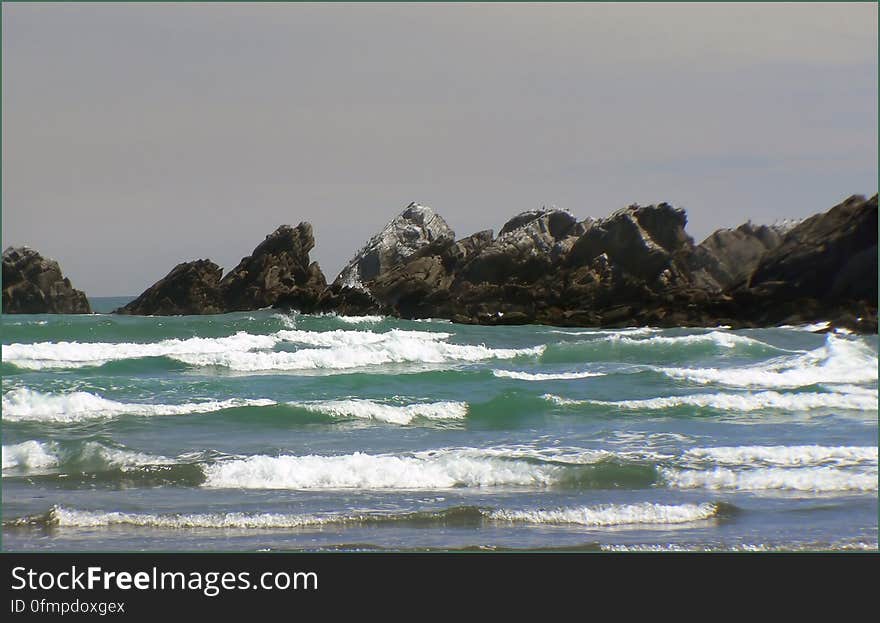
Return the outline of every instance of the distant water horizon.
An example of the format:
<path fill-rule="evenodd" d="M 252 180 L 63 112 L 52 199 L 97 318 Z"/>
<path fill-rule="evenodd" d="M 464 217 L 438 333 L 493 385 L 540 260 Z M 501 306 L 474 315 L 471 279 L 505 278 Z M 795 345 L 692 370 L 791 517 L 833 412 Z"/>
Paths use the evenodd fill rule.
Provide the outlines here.
<path fill-rule="evenodd" d="M 877 550 L 878 337 L 838 331 L 821 334 L 824 324 L 760 329 L 562 328 L 538 325 L 491 327 L 373 316 L 303 315 L 266 310 L 206 316 L 138 317 L 106 314 L 130 297 L 95 297 L 93 315 L 7 315 L 2 317 L 3 545 L 5 550 L 82 551 L 371 551 L 375 550 L 768 551 Z"/>
<path fill-rule="evenodd" d="M 94 313 L 110 313 L 116 309 L 125 305 L 135 299 L 137 295 L 123 295 L 119 296 L 108 296 L 96 297 L 86 296 Z"/>

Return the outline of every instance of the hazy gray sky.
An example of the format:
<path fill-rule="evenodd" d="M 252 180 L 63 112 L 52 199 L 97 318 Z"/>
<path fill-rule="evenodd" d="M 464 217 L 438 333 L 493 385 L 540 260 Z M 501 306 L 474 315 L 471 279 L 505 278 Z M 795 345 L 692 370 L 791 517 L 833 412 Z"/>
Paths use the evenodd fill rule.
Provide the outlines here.
<path fill-rule="evenodd" d="M 877 4 L 350 4 L 2 4 L 2 245 L 27 244 L 58 260 L 75 285 L 91 296 L 139 293 L 181 261 L 207 257 L 229 269 L 280 223 L 312 222 L 318 243 L 313 253 L 330 280 L 364 241 L 413 200 L 434 207 L 460 236 L 499 226 L 515 213 L 544 205 L 568 208 L 578 217 L 602 216 L 631 203 L 671 202 L 689 210 L 689 232 L 699 241 L 717 227 L 801 217 L 828 209 L 851 193 L 877 193 L 878 45 Z"/>

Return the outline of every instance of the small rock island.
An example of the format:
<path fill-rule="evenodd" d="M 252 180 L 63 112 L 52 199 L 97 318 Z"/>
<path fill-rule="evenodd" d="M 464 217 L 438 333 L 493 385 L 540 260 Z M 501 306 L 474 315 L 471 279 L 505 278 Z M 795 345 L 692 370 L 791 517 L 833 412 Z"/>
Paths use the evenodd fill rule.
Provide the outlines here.
<path fill-rule="evenodd" d="M 72 287 L 70 280 L 64 277 L 58 262 L 40 255 L 37 251 L 26 246 L 16 248 L 10 247 L 3 252 L 2 261 L 2 277 L 3 281 L 2 302 L 2 313 L 7 314 L 40 314 L 47 313 L 70 314 L 87 314 L 92 312 L 85 293 Z"/>

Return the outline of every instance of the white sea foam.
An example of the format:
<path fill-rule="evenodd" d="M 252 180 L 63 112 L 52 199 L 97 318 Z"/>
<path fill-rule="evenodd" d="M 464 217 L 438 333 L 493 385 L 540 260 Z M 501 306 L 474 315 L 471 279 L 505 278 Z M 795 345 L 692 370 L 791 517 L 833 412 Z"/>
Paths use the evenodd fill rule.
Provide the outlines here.
<path fill-rule="evenodd" d="M 276 404 L 274 401 L 266 399 L 244 399 L 236 398 L 219 401 L 209 401 L 196 403 L 170 404 L 125 403 L 107 399 L 91 393 L 82 391 L 63 394 L 48 394 L 24 388 L 19 388 L 10 391 L 3 395 L 2 400 L 3 419 L 9 421 L 40 421 L 73 422 L 127 415 L 147 416 L 178 415 L 213 412 L 224 409 L 248 406 L 266 406 Z"/>
<path fill-rule="evenodd" d="M 337 417 L 350 417 L 375 420 L 402 425 L 410 424 L 415 420 L 419 418 L 434 420 L 454 420 L 466 418 L 468 406 L 465 402 L 446 401 L 400 405 L 382 403 L 364 399 L 339 400 L 308 402 L 297 402 L 289 403 L 309 410 Z"/>
<path fill-rule="evenodd" d="M 673 468 L 661 468 L 661 475 L 669 486 L 686 489 L 699 488 L 750 491 L 782 490 L 819 493 L 857 491 L 877 491 L 877 469 L 868 472 L 847 470 L 832 467 L 772 468 L 749 469 L 740 471 L 722 467 L 717 467 L 710 470 L 685 470 Z"/>
<path fill-rule="evenodd" d="M 531 381 L 564 380 L 582 379 L 591 377 L 604 376 L 604 373 L 594 372 L 547 373 L 532 373 L 508 370 L 492 370 L 493 375 L 497 377 Z"/>
<path fill-rule="evenodd" d="M 633 336 L 634 335 L 646 335 L 659 332 L 661 329 L 649 327 L 630 327 L 632 328 L 614 329 L 598 329 L 576 330 L 557 330 L 557 329 L 546 331 L 549 333 L 556 334 L 577 336 L 584 335 L 605 335 L 609 334 Z"/>
<path fill-rule="evenodd" d="M 641 452 L 612 452 L 604 450 L 565 446 L 539 447 L 529 444 L 513 444 L 507 445 L 479 448 L 460 447 L 431 449 L 412 453 L 414 457 L 425 460 L 455 460 L 459 458 L 466 458 L 479 460 L 492 459 L 551 462 L 556 464 L 585 465 L 594 464 L 611 459 L 629 459 L 660 458 L 656 454 Z"/>
<path fill-rule="evenodd" d="M 225 367 L 235 371 L 287 370 L 313 370 L 317 369 L 340 370 L 387 364 L 408 363 L 429 363 L 472 362 L 490 359 L 508 359 L 529 355 L 537 356 L 543 352 L 544 346 L 516 349 L 495 349 L 480 345 L 467 345 L 451 344 L 433 339 L 415 339 L 408 337 L 400 337 L 375 343 L 333 348 L 303 349 L 293 352 L 236 352 L 173 356 L 178 360 L 190 365 Z"/>
<path fill-rule="evenodd" d="M 18 444 L 2 445 L 2 469 L 43 469 L 56 466 L 59 462 L 55 444 L 29 440 Z"/>
<path fill-rule="evenodd" d="M 296 330 L 282 330 L 275 334 L 279 338 L 285 341 L 312 346 L 325 347 L 345 347 L 391 343 L 410 340 L 417 341 L 441 341 L 452 337 L 450 333 L 418 331 L 409 331 L 394 329 L 387 332 L 378 333 L 371 331 L 355 331 L 336 329 L 338 330 L 320 332 Z"/>
<path fill-rule="evenodd" d="M 572 406 L 577 405 L 588 404 L 590 401 L 583 400 L 571 399 L 560 396 L 553 394 L 548 393 L 541 396 L 544 399 L 554 403 L 561 406 Z"/>
<path fill-rule="evenodd" d="M 576 400 L 548 394 L 543 397 L 561 405 L 571 405 L 586 404 L 632 410 L 654 410 L 688 406 L 721 410 L 746 412 L 758 410 L 773 409 L 792 411 L 802 411 L 825 408 L 876 411 L 878 407 L 877 392 L 853 393 L 783 393 L 772 391 L 763 391 L 752 393 L 712 393 L 652 398 L 648 399 L 613 401 L 589 400 Z"/>
<path fill-rule="evenodd" d="M 177 463 L 175 459 L 143 453 L 118 447 L 109 446 L 93 441 L 85 442 L 82 446 L 75 449 L 63 450 L 56 442 L 42 442 L 31 440 L 10 446 L 3 445 L 3 469 L 26 470 L 32 472 L 57 467 L 70 459 L 80 463 L 94 464 L 104 468 L 112 467 L 127 468 L 149 465 L 164 465 Z"/>
<path fill-rule="evenodd" d="M 538 524 L 571 524 L 600 527 L 606 526 L 668 524 L 686 523 L 710 519 L 718 514 L 718 506 L 712 503 L 668 505 L 649 503 L 639 503 L 628 505 L 609 505 L 590 507 L 563 508 L 547 510 L 496 510 L 488 513 L 489 518 L 498 521 L 520 522 Z"/>
<path fill-rule="evenodd" d="M 239 332 L 232 336 L 219 338 L 207 338 L 169 339 L 151 343 L 63 342 L 43 342 L 24 344 L 17 343 L 3 346 L 3 360 L 19 367 L 30 369 L 61 368 L 71 368 L 102 365 L 111 361 L 162 356 L 178 356 L 217 353 L 243 352 L 274 347 L 281 338 L 274 335 L 257 335 Z"/>
<path fill-rule="evenodd" d="M 253 514 L 235 512 L 227 513 L 171 514 L 167 515 L 76 510 L 56 506 L 49 513 L 49 523 L 62 527 L 86 527 L 131 526 L 167 529 L 215 528 L 224 529 L 259 529 L 292 528 L 323 525 L 333 518 L 305 515 L 265 513 Z"/>
<path fill-rule="evenodd" d="M 563 467 L 489 457 L 469 456 L 465 453 L 444 453 L 431 457 L 353 454 L 339 456 L 257 456 L 216 463 L 205 467 L 206 480 L 203 486 L 218 488 L 277 489 L 438 489 L 458 487 L 523 486 L 548 486 L 558 481 Z"/>
<path fill-rule="evenodd" d="M 838 383 L 851 384 L 878 381 L 878 355 L 867 345 L 858 341 L 828 335 L 823 346 L 794 357 L 782 357 L 760 365 L 736 368 L 658 368 L 661 372 L 673 378 L 704 384 L 710 383 L 738 387 L 794 388 L 822 383 Z"/>
<path fill-rule="evenodd" d="M 484 345 L 454 344 L 446 342 L 453 334 L 440 332 L 393 330 L 386 332 L 336 330 L 323 332 L 288 329 L 269 335 L 254 335 L 243 332 L 224 338 L 192 338 L 184 340 L 174 339 L 145 344 L 123 343 L 82 343 L 74 342 L 15 344 L 4 347 L 3 359 L 20 367 L 35 369 L 52 368 L 71 368 L 100 365 L 115 360 L 160 356 L 166 356 L 189 365 L 226 367 L 235 371 L 345 369 L 376 365 L 413 362 L 420 363 L 469 362 L 491 359 L 508 359 L 523 355 L 539 355 L 545 350 L 543 345 L 530 348 L 491 348 Z M 318 347 L 289 351 L 271 351 L 280 341 Z"/>
<path fill-rule="evenodd" d="M 296 329 L 296 316 L 286 314 L 276 313 L 272 315 L 272 319 L 273 318 L 280 321 L 287 329 Z"/>
<path fill-rule="evenodd" d="M 353 324 L 376 323 L 381 322 L 385 317 L 376 315 L 352 316 L 336 315 L 336 318 L 344 323 Z"/>
<path fill-rule="evenodd" d="M 685 461 L 708 462 L 728 466 L 752 466 L 758 464 L 785 467 L 820 466 L 832 466 L 839 467 L 861 465 L 876 466 L 878 458 L 878 447 L 846 446 L 833 447 L 814 445 L 800 445 L 798 446 L 746 446 L 693 448 L 685 452 L 681 458 Z"/>
<path fill-rule="evenodd" d="M 170 465 L 178 463 L 177 459 L 170 458 L 159 455 L 153 455 L 123 448 L 109 446 L 96 442 L 86 442 L 76 458 L 80 461 L 88 463 L 94 463 L 102 467 L 119 468 L 126 469 L 154 465 Z"/>
<path fill-rule="evenodd" d="M 705 333 L 677 336 L 655 336 L 643 338 L 635 338 L 623 333 L 613 333 L 603 337 L 602 341 L 632 345 L 652 346 L 663 345 L 709 344 L 728 349 L 746 345 L 758 345 L 770 348 L 776 348 L 764 342 L 746 336 L 720 331 L 713 331 Z"/>

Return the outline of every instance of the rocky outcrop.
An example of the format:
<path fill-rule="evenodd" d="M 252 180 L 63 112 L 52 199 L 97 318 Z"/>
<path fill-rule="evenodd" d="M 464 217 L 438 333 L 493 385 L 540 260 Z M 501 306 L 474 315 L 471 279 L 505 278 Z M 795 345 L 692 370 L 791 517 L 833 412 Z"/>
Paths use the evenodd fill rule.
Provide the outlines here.
<path fill-rule="evenodd" d="M 251 255 L 244 257 L 238 265 L 221 279 L 222 268 L 207 259 L 179 264 L 165 277 L 153 285 L 132 302 L 116 311 L 116 313 L 146 315 L 210 314 L 259 309 L 275 305 L 292 307 L 305 312 L 313 311 L 327 284 L 318 263 L 309 262 L 309 253 L 315 244 L 312 227 L 309 223 L 300 223 L 297 227 L 281 226 L 256 247 Z"/>
<path fill-rule="evenodd" d="M 621 304 L 621 298 L 639 300 L 652 289 L 667 289 L 678 281 L 686 282 L 686 269 L 678 266 L 678 254 L 692 251 L 693 243 L 684 232 L 685 213 L 666 204 L 644 207 L 632 206 L 606 219 L 579 221 L 567 211 L 542 209 L 521 213 L 503 225 L 496 239 L 489 229 L 455 242 L 444 222 L 441 234 L 410 236 L 420 244 L 394 257 L 390 251 L 401 243 L 399 233 L 411 219 L 411 205 L 366 245 L 336 280 L 330 294 L 322 300 L 322 309 L 348 314 L 380 313 L 412 317 L 447 317 L 462 322 L 501 323 L 543 322 L 555 324 L 598 323 L 596 309 Z M 372 253 L 391 260 L 382 262 L 376 272 L 358 272 L 359 280 L 353 280 L 354 269 Z M 439 218 L 431 211 L 432 222 Z"/>
<path fill-rule="evenodd" d="M 364 245 L 340 273 L 322 298 L 320 306 L 323 310 L 349 314 L 394 313 L 401 304 L 406 307 L 406 299 L 447 286 L 439 274 L 447 272 L 438 265 L 440 256 L 455 244 L 455 233 L 440 216 L 427 206 L 411 203 L 405 210 L 391 221 Z"/>
<path fill-rule="evenodd" d="M 643 206 L 634 205 L 615 213 L 608 218 L 591 223 L 583 234 L 574 242 L 565 262 L 566 266 L 574 268 L 590 264 L 598 257 L 604 255 L 610 263 L 632 278 L 653 285 L 659 278 L 665 288 L 672 284 L 668 281 L 674 273 L 677 277 L 681 272 L 681 268 L 673 265 L 678 254 L 692 252 L 693 240 L 685 233 L 686 217 L 685 211 L 665 203 L 654 206 Z"/>
<path fill-rule="evenodd" d="M 806 219 L 787 233 L 779 245 L 764 255 L 746 283 L 732 291 L 731 314 L 757 325 L 806 322 L 817 320 L 827 320 L 862 331 L 877 331 L 878 263 L 877 241 L 878 237 L 877 194 L 869 199 L 853 195 L 827 212 Z"/>
<path fill-rule="evenodd" d="M 57 261 L 43 257 L 36 251 L 27 247 L 8 248 L 3 252 L 2 263 L 3 292 L 2 297 L 2 312 L 6 314 L 36 314 L 40 313 L 85 314 L 91 313 L 91 308 L 85 294 L 81 291 L 73 288 L 69 279 L 65 278 Z"/>
<path fill-rule="evenodd" d="M 249 310 L 267 307 L 280 303 L 305 311 L 311 311 L 326 286 L 326 282 L 318 264 L 309 261 L 309 253 L 315 245 L 312 227 L 309 223 L 300 223 L 295 229 L 285 224 L 271 234 L 220 281 L 221 297 L 226 310 L 231 311 Z"/>
<path fill-rule="evenodd" d="M 695 249 L 689 263 L 696 284 L 711 290 L 722 291 L 730 288 L 745 281 L 757 267 L 764 254 L 780 245 L 784 236 L 791 227 L 787 225 L 778 226 L 756 225 L 748 222 L 735 229 L 720 229 L 709 236 Z"/>
<path fill-rule="evenodd" d="M 321 299 L 320 309 L 347 314 L 387 314 L 410 318 L 443 317 L 466 323 L 499 324 L 542 323 L 560 325 L 607 326 L 643 325 L 672 326 L 751 326 L 841 318 L 843 325 L 876 323 L 876 199 L 853 198 L 829 212 L 792 226 L 758 226 L 747 223 L 734 230 L 719 230 L 697 246 L 686 232 L 686 212 L 665 203 L 648 206 L 631 205 L 603 219 L 579 221 L 566 211 L 541 209 L 521 213 L 503 225 L 496 239 L 489 229 L 455 242 L 446 224 L 429 208 L 413 204 L 366 244 Z M 424 222 L 442 223 L 442 227 L 430 234 L 418 225 Z M 823 285 L 812 283 L 817 276 Z"/>
<path fill-rule="evenodd" d="M 524 212 L 509 220 L 501 229 L 496 239 L 484 245 L 462 265 L 458 282 L 501 284 L 510 281 L 525 283 L 533 282 L 546 273 L 568 250 L 573 237 L 585 230 L 569 212 L 553 209 Z"/>
<path fill-rule="evenodd" d="M 219 267 L 205 260 L 181 265 L 122 311 L 126 313 L 210 313 L 273 307 L 346 314 L 383 314 L 408 318 L 441 317 L 464 323 L 499 324 L 539 323 L 572 326 L 757 326 L 825 320 L 862 331 L 877 331 L 877 202 L 877 198 L 852 197 L 833 209 L 792 226 L 756 226 L 751 223 L 715 232 L 697 246 L 686 231 L 686 212 L 667 203 L 646 206 L 632 205 L 601 219 L 577 220 L 570 212 L 555 209 L 527 210 L 504 223 L 497 237 L 488 229 L 457 240 L 446 222 L 429 207 L 412 203 L 365 244 L 329 287 L 308 254 L 315 244 L 310 225 L 278 228 L 221 280 Z"/>
<path fill-rule="evenodd" d="M 764 257 L 751 276 L 747 287 L 774 291 L 780 295 L 801 296 L 825 300 L 842 298 L 859 299 L 877 299 L 877 195 L 869 199 L 859 196 L 852 196 L 828 212 L 810 217 L 786 234 L 780 245 Z"/>
<path fill-rule="evenodd" d="M 204 259 L 178 264 L 163 278 L 149 288 L 133 301 L 119 309 L 114 313 L 140 315 L 191 315 L 223 313 L 225 308 L 222 299 L 219 285 L 222 269 L 210 260 Z"/>
<path fill-rule="evenodd" d="M 443 219 L 427 206 L 411 203 L 403 212 L 391 221 L 362 248 L 341 272 L 334 282 L 334 286 L 353 289 L 364 289 L 365 284 L 374 279 L 391 268 L 400 264 L 428 247 L 435 246 L 443 247 L 454 242 L 455 234 Z"/>
<path fill-rule="evenodd" d="M 572 325 L 602 325 L 611 326 L 641 323 L 668 323 L 680 321 L 680 317 L 666 309 L 672 293 L 685 291 L 693 285 L 686 260 L 693 252 L 693 240 L 685 233 L 686 217 L 684 211 L 665 203 L 648 206 L 633 205 L 618 211 L 605 219 L 582 221 L 573 238 L 563 242 L 562 248 L 568 250 L 560 255 L 553 266 L 540 281 L 519 293 L 522 298 L 532 295 L 529 305 L 538 321 L 551 324 Z M 502 321 L 511 322 L 510 314 L 505 312 Z M 521 312 L 529 316 L 527 305 Z"/>

